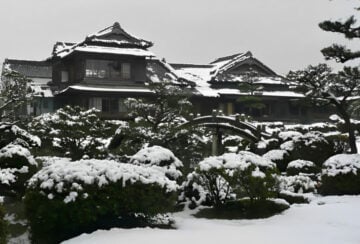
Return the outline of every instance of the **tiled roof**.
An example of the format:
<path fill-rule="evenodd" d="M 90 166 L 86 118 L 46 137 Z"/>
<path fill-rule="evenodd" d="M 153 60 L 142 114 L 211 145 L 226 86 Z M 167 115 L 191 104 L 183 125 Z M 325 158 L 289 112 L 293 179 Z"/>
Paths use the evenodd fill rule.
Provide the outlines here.
<path fill-rule="evenodd" d="M 18 72 L 23 75 L 29 78 L 47 78 L 51 79 L 52 77 L 52 68 L 50 63 L 46 61 L 35 61 L 23 60 L 9 59 L 5 59 L 4 65 L 6 65 L 11 69 Z"/>
<path fill-rule="evenodd" d="M 88 35 L 84 40 L 78 43 L 72 43 L 60 42 L 56 43 L 53 49 L 53 56 L 62 58 L 66 56 L 74 51 L 88 51 L 86 47 L 97 47 L 102 48 L 116 52 L 116 49 L 140 49 L 144 51 L 153 45 L 153 43 L 136 37 L 130 34 L 120 27 L 122 26 L 116 21 L 113 25 L 93 34 Z"/>

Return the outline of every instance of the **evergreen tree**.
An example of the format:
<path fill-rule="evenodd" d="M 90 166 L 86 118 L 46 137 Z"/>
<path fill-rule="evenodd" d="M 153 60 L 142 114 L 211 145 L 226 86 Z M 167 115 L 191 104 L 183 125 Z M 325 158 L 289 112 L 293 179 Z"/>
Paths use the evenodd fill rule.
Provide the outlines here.
<path fill-rule="evenodd" d="M 329 20 L 321 22 L 319 25 L 320 28 L 325 31 L 339 33 L 345 36 L 348 40 L 359 39 L 360 37 L 360 26 L 356 26 L 356 20 L 353 15 L 344 21 L 329 21 Z M 337 44 L 333 44 L 333 45 L 325 48 L 321 50 L 324 56 L 328 60 L 333 59 L 338 62 L 344 63 L 350 60 L 352 60 L 360 57 L 360 50 L 354 51 L 350 49 L 343 45 Z M 360 8 L 357 8 L 359 12 Z"/>
<path fill-rule="evenodd" d="M 335 107 L 339 115 L 344 121 L 346 129 L 349 135 L 349 143 L 352 153 L 357 153 L 355 133 L 353 124 L 351 122 L 351 117 L 354 111 L 355 106 L 354 97 L 360 96 L 360 71 L 356 68 L 345 67 L 341 72 L 333 73 L 330 67 L 325 64 L 320 64 L 316 66 L 309 66 L 304 70 L 296 71 L 292 71 L 288 74 L 288 78 L 299 83 L 297 89 L 304 93 L 306 97 L 314 100 L 317 105 L 325 101 Z"/>
<path fill-rule="evenodd" d="M 56 147 L 61 153 L 65 153 L 74 160 L 80 159 L 85 155 L 86 155 L 92 158 L 102 158 L 106 156 L 104 149 L 105 140 L 111 136 L 113 130 L 109 123 L 101 120 L 97 115 L 98 111 L 95 109 L 84 110 L 76 105 L 75 107 L 67 106 L 58 110 L 52 114 L 44 114 L 35 118 L 29 125 L 30 131 L 34 134 L 39 136 L 43 141 L 43 147 L 50 147 L 54 150 Z"/>
<path fill-rule="evenodd" d="M 335 74 L 331 70 L 326 64 L 321 64 L 317 66 L 309 66 L 306 70 L 289 73 L 288 78 L 299 81 L 299 87 L 307 97 L 314 98 L 318 101 L 324 99 L 335 106 L 339 115 L 344 121 L 346 129 L 349 135 L 349 143 L 352 153 L 357 153 L 356 142 L 354 127 L 351 123 L 351 117 L 358 107 L 359 102 L 354 99 L 355 97 L 360 95 L 360 72 L 358 68 L 344 67 L 343 70 Z M 320 28 L 325 31 L 343 34 L 346 38 L 351 40 L 356 38 L 360 38 L 360 26 L 355 26 L 356 22 L 355 16 L 351 16 L 346 21 L 324 21 L 319 24 Z M 343 63 L 360 57 L 360 51 L 353 51 L 347 48 L 346 46 L 338 44 L 334 44 L 321 50 L 326 60 L 334 60 Z M 360 7 L 355 10 L 359 11 Z"/>
<path fill-rule="evenodd" d="M 9 69 L 5 67 L 1 75 L 0 90 L 0 121 L 5 120 L 10 121 L 18 118 L 19 113 L 18 110 L 23 106 L 27 104 L 31 100 L 33 96 L 33 92 L 28 84 L 32 81 L 31 80 L 17 72 Z"/>

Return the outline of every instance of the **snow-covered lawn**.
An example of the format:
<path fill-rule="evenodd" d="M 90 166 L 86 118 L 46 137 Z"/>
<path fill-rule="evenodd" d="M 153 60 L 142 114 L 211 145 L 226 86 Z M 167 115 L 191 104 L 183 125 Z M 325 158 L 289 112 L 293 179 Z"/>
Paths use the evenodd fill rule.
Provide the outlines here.
<path fill-rule="evenodd" d="M 177 230 L 165 230 L 145 228 L 129 229 L 112 229 L 108 231 L 99 230 L 91 234 L 85 234 L 62 243 L 64 244 L 91 244 L 104 243 L 108 244 L 127 243 L 132 244 L 157 243 L 155 244 L 195 243 L 218 244 L 235 243 L 264 244 L 262 243 L 291 244 L 340 244 L 347 243 L 360 244 L 360 196 L 332 196 L 314 198 L 310 204 L 296 205 L 292 205 L 290 209 L 281 214 L 267 219 L 249 220 L 217 220 L 197 219 L 191 216 L 189 212 L 183 212 L 175 214 L 175 218 L 178 226 Z"/>

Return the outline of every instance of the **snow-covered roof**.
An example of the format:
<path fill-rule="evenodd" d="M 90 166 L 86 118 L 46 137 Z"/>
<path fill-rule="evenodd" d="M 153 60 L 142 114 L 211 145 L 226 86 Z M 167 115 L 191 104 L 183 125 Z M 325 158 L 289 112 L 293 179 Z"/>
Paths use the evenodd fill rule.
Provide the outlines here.
<path fill-rule="evenodd" d="M 258 60 L 254 58 L 251 52 L 246 52 L 219 58 L 207 65 L 183 64 L 172 64 L 175 70 L 175 73 L 180 77 L 193 82 L 196 84 L 196 89 L 200 95 L 210 97 L 217 97 L 223 95 L 250 95 L 246 92 L 242 92 L 238 89 L 232 88 L 227 88 L 224 85 L 223 88 L 216 88 L 212 87 L 212 84 L 222 84 L 231 82 L 236 83 L 242 83 L 246 78 L 244 74 L 228 73 L 230 69 L 246 64 L 255 65 L 259 66 L 266 71 L 267 75 L 257 76 L 253 84 L 262 85 L 267 85 L 286 86 L 290 83 L 286 79 L 278 75 L 273 71 Z M 303 97 L 303 95 L 289 90 L 287 91 L 277 91 L 275 88 L 274 91 L 264 91 L 256 95 L 269 96 L 292 97 L 297 98 Z"/>
<path fill-rule="evenodd" d="M 129 34 L 125 30 L 121 28 L 119 23 L 115 22 L 113 25 L 93 34 L 87 36 L 82 42 L 76 43 L 57 42 L 54 47 L 53 52 L 53 56 L 63 58 L 67 56 L 75 51 L 84 52 L 109 53 L 136 56 L 154 56 L 154 54 L 146 50 L 153 45 L 151 42 L 141 39 Z"/>
<path fill-rule="evenodd" d="M 304 95 L 300 93 L 298 93 L 291 91 L 263 91 L 261 92 L 255 92 L 254 96 L 255 95 L 261 96 L 276 97 L 285 97 L 302 98 L 305 96 Z M 222 89 L 212 89 L 217 91 L 219 95 L 250 95 L 250 93 L 248 92 L 240 92 L 242 91 L 238 89 L 224 88 Z"/>
<path fill-rule="evenodd" d="M 63 94 L 72 90 L 78 91 L 93 92 L 100 92 L 119 93 L 154 93 L 149 88 L 143 87 L 117 86 L 110 86 L 90 85 L 74 85 L 66 88 L 58 93 L 59 94 Z"/>
<path fill-rule="evenodd" d="M 115 47 L 97 46 L 93 46 L 88 45 L 84 46 L 74 46 L 70 48 L 65 50 L 65 49 L 58 53 L 57 56 L 61 58 L 63 58 L 69 55 L 74 52 L 79 52 L 96 53 L 117 54 L 133 56 L 151 57 L 156 56 L 151 52 L 143 49 L 135 48 L 121 48 Z"/>
<path fill-rule="evenodd" d="M 87 36 L 87 41 L 99 42 L 110 43 L 120 45 L 124 45 L 129 44 L 138 46 L 144 48 L 148 48 L 152 46 L 153 44 L 152 42 L 141 39 L 130 34 L 123 29 L 118 22 L 116 22 L 111 26 L 107 27 L 104 29 L 96 33 Z"/>

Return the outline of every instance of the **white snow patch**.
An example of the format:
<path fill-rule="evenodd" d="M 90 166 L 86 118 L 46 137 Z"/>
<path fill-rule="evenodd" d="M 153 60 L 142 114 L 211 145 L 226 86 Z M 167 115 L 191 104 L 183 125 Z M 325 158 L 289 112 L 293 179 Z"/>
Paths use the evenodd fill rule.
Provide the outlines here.
<path fill-rule="evenodd" d="M 124 229 L 114 228 L 110 230 L 99 230 L 89 234 L 83 234 L 75 238 L 63 242 L 63 244 L 94 244 L 101 243 L 114 244 L 121 243 L 142 244 L 147 243 L 166 244 L 170 241 L 175 244 L 192 243 L 205 243 L 209 244 L 228 243 L 242 243 L 261 244 L 265 243 L 288 244 L 320 243 L 333 244 L 345 243 L 352 244 L 358 244 L 360 239 L 360 221 L 360 196 L 332 196 L 330 197 L 320 197 L 316 198 L 309 204 L 298 204 L 292 205 L 290 209 L 281 214 L 266 219 L 246 220 L 218 220 L 198 219 L 192 216 L 190 211 L 176 213 L 174 216 L 177 226 L 177 230 L 167 230 L 148 228 L 144 228 Z"/>

